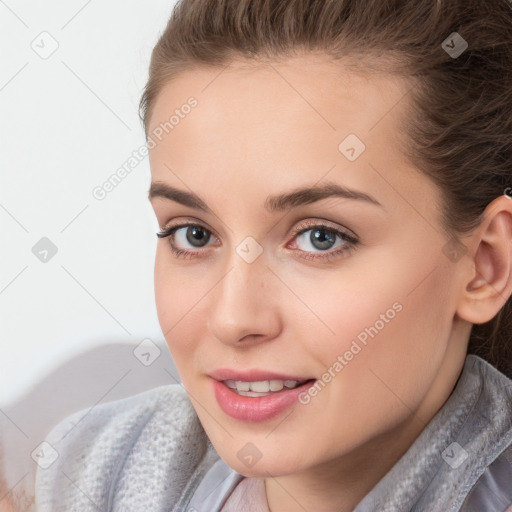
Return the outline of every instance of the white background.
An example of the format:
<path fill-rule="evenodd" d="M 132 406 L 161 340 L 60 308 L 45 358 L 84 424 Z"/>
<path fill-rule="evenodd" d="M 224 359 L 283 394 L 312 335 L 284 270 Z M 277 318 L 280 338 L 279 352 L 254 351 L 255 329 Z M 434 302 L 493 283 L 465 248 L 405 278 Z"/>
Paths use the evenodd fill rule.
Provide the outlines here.
<path fill-rule="evenodd" d="M 147 198 L 150 176 L 147 156 L 102 202 L 93 197 L 92 189 L 102 185 L 145 141 L 137 110 L 139 99 L 146 79 L 150 53 L 170 14 L 175 1 L 134 2 L 87 0 L 28 2 L 1 0 L 0 5 L 0 141 L 1 153 L 0 190 L 0 405 L 13 402 L 46 375 L 73 356 L 103 343 L 124 342 L 136 344 L 145 338 L 163 342 L 154 304 L 153 271 L 157 224 Z M 43 237 L 48 237 L 59 251 L 45 264 L 32 253 L 32 247 Z M 31 46 L 37 46 L 42 54 L 58 44 L 57 51 L 43 59 Z"/>

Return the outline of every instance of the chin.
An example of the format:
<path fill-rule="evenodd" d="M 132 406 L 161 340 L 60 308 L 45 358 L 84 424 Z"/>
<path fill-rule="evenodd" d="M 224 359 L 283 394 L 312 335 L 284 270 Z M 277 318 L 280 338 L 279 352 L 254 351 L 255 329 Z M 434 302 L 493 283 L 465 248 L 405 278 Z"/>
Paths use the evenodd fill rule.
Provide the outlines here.
<path fill-rule="evenodd" d="M 296 473 L 305 469 L 304 464 L 300 465 L 293 461 L 280 457 L 274 452 L 267 456 L 263 452 L 259 457 L 255 451 L 252 460 L 243 461 L 244 457 L 248 457 L 249 450 L 243 450 L 225 452 L 225 450 L 217 451 L 219 455 L 229 467 L 246 477 L 265 478 L 283 476 Z"/>

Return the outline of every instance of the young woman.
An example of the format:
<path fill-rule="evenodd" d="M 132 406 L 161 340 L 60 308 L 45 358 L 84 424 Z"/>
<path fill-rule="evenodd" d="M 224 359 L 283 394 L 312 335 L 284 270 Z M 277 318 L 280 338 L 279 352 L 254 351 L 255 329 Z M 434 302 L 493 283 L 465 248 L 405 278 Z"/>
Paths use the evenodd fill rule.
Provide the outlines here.
<path fill-rule="evenodd" d="M 67 510 L 249 512 L 512 511 L 512 268 L 512 24 L 512 8 L 507 0 L 333 0 L 182 0 L 178 5 L 154 50 L 141 108 L 148 143 L 152 182 L 148 195 L 160 225 L 155 268 L 155 292 L 160 323 L 182 381 L 75 414 L 55 427 L 46 441 L 60 456 L 46 469 L 38 469 L 36 502 L 41 512 Z"/>

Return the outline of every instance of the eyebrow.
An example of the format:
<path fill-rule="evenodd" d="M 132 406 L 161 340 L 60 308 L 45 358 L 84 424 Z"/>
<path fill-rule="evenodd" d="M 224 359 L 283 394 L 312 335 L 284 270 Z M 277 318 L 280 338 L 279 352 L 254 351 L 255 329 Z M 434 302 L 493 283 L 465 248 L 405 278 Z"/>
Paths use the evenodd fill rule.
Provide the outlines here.
<path fill-rule="evenodd" d="M 286 193 L 276 195 L 268 196 L 265 201 L 264 206 L 270 212 L 277 212 L 302 205 L 309 204 L 331 197 L 337 197 L 348 199 L 364 201 L 383 208 L 382 204 L 373 197 L 363 192 L 347 188 L 332 182 L 327 182 L 325 184 L 296 189 Z M 152 182 L 149 189 L 148 198 L 150 201 L 155 198 L 159 197 L 174 201 L 180 204 L 212 214 L 214 213 L 201 198 L 194 193 L 181 190 L 173 187 L 162 182 Z"/>

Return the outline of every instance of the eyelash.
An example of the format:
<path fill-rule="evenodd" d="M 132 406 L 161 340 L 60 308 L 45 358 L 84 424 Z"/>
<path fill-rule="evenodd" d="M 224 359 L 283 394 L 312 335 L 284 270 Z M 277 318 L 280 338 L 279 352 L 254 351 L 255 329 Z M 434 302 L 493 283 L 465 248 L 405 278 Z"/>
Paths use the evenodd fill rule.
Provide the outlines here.
<path fill-rule="evenodd" d="M 313 230 L 321 230 L 335 235 L 340 238 L 345 242 L 344 246 L 333 251 L 324 251 L 312 252 L 298 250 L 306 255 L 301 258 L 309 260 L 314 260 L 321 259 L 327 261 L 331 261 L 342 254 L 356 249 L 360 241 L 354 236 L 338 229 L 322 223 L 308 224 L 302 223 L 294 230 L 293 237 L 294 241 L 299 236 L 308 231 Z M 176 248 L 173 243 L 174 241 L 174 235 L 177 230 L 186 227 L 195 227 L 206 230 L 213 237 L 212 232 L 199 224 L 193 223 L 183 223 L 168 228 L 156 233 L 157 237 L 162 238 L 170 237 L 169 244 L 172 254 L 178 258 L 189 259 L 200 256 L 201 250 L 192 251 Z"/>

